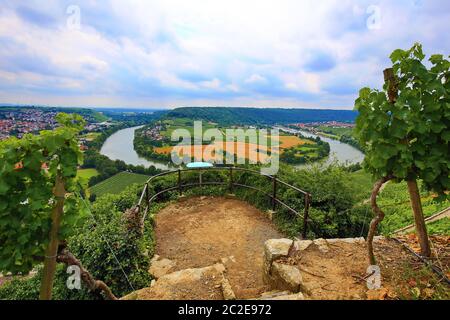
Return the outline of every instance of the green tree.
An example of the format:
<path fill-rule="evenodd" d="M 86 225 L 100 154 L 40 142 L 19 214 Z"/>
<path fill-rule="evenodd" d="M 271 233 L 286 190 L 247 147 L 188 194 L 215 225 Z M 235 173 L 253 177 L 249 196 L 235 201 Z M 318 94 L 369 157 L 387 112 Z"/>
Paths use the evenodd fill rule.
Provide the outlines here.
<path fill-rule="evenodd" d="M 53 130 L 42 131 L 39 135 L 26 134 L 22 139 L 12 138 L 0 142 L 0 272 L 6 272 L 26 274 L 37 264 L 44 260 L 44 274 L 42 290 L 51 295 L 51 287 L 55 270 L 56 260 L 59 239 L 64 239 L 71 235 L 74 227 L 84 215 L 79 205 L 79 200 L 74 193 L 77 189 L 75 178 L 78 164 L 82 162 L 82 155 L 78 145 L 77 135 L 84 125 L 84 121 L 82 117 L 76 114 L 57 114 L 57 120 L 60 126 Z"/>
<path fill-rule="evenodd" d="M 450 189 L 450 150 L 449 146 L 450 136 L 450 105 L 449 94 L 450 90 L 449 73 L 450 62 L 441 55 L 432 55 L 429 59 L 429 69 L 423 62 L 425 57 L 420 44 L 415 44 L 410 50 L 395 50 L 390 57 L 394 68 L 384 70 L 385 84 L 382 91 L 366 88 L 361 89 L 354 108 L 359 111 L 356 123 L 356 134 L 360 143 L 366 149 L 365 167 L 377 180 L 372 193 L 371 203 L 376 216 L 372 221 L 368 237 L 369 257 L 371 264 L 375 263 L 372 246 L 372 241 L 377 225 L 385 215 L 376 203 L 376 198 L 382 184 L 390 180 L 407 182 L 422 254 L 429 257 L 430 249 L 416 179 L 422 179 L 426 188 L 439 194 L 441 199 L 445 197 L 445 191 Z"/>

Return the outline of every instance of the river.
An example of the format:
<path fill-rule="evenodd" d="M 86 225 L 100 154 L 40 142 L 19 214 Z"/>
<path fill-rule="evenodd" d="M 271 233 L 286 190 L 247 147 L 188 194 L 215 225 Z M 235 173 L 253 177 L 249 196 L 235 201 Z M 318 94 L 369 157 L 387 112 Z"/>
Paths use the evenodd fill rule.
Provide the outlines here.
<path fill-rule="evenodd" d="M 148 160 L 144 158 L 139 156 L 134 149 L 133 143 L 135 130 L 140 128 L 144 126 L 138 126 L 120 130 L 111 135 L 104 143 L 100 151 L 100 153 L 108 157 L 113 160 L 121 160 L 128 164 L 135 165 L 142 165 L 148 167 L 152 165 L 159 169 L 163 169 L 164 170 L 169 168 L 168 165 L 160 162 Z"/>
<path fill-rule="evenodd" d="M 123 160 L 125 163 L 133 165 L 144 165 L 146 168 L 152 165 L 159 169 L 166 169 L 170 168 L 167 164 L 155 161 L 148 160 L 139 156 L 134 149 L 133 144 L 135 130 L 141 128 L 142 126 L 135 127 L 119 130 L 108 138 L 102 146 L 100 153 L 108 157 L 113 160 Z M 356 148 L 342 142 L 321 136 L 320 138 L 324 141 L 330 143 L 330 155 L 324 163 L 331 163 L 335 158 L 338 162 L 352 164 L 362 162 L 364 158 L 364 154 Z M 292 133 L 300 133 L 306 137 L 316 138 L 317 135 L 301 130 L 297 130 L 288 128 L 281 127 L 278 129 Z"/>
<path fill-rule="evenodd" d="M 345 163 L 350 164 L 361 163 L 364 159 L 365 155 L 359 150 L 345 143 L 326 137 L 320 136 L 321 140 L 330 144 L 330 156 L 326 159 L 325 164 L 328 164 L 336 160 L 340 163 Z M 306 137 L 311 138 L 315 138 L 319 136 L 303 130 L 292 129 L 283 127 L 277 127 L 281 130 L 290 133 L 299 133 Z"/>

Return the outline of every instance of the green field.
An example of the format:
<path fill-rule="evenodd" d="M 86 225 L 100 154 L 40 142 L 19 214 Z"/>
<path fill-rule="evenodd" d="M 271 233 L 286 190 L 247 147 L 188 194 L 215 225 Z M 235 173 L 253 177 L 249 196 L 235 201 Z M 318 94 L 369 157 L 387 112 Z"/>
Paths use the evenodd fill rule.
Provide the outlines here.
<path fill-rule="evenodd" d="M 352 136 L 353 134 L 353 129 L 351 128 L 336 127 L 326 126 L 318 126 L 315 128 L 323 133 L 324 133 L 331 138 L 339 139 L 342 135 Z"/>
<path fill-rule="evenodd" d="M 89 179 L 94 176 L 96 176 L 99 174 L 97 170 L 95 169 L 79 169 L 77 172 L 77 177 L 84 188 L 87 188 L 88 186 Z"/>
<path fill-rule="evenodd" d="M 385 213 L 385 217 L 380 226 L 381 233 L 387 235 L 401 228 L 414 223 L 414 220 L 407 188 L 406 182 L 397 183 L 389 182 L 385 187 L 378 197 L 378 204 Z M 351 174 L 351 182 L 358 186 L 360 191 L 357 195 L 357 199 L 361 201 L 369 198 L 373 185 L 370 175 L 361 170 Z M 439 202 L 434 199 L 433 195 L 425 191 L 421 190 L 421 199 L 425 218 L 430 216 L 450 206 L 450 201 Z M 442 222 L 436 223 L 435 227 L 429 226 L 429 234 L 450 234 L 450 229 L 447 223 Z M 422 183 L 419 180 L 419 189 Z"/>
<path fill-rule="evenodd" d="M 170 139 L 173 132 L 174 131 L 179 129 L 183 129 L 188 131 L 192 137 L 193 135 L 194 137 L 194 121 L 189 119 L 181 118 L 176 118 L 178 119 L 174 119 L 164 120 L 163 122 L 167 130 L 161 131 L 161 133 L 165 138 Z M 202 121 L 202 127 L 203 132 L 208 129 L 217 128 L 217 125 L 204 121 Z"/>
<path fill-rule="evenodd" d="M 149 178 L 149 176 L 138 174 L 126 172 L 121 172 L 93 186 L 89 189 L 91 194 L 95 194 L 97 197 L 101 196 L 105 194 L 117 194 L 124 190 L 127 187 L 133 184 L 144 184 Z"/>
<path fill-rule="evenodd" d="M 439 235 L 450 235 L 450 218 L 447 217 L 440 220 L 433 222 L 429 223 L 427 226 L 428 231 L 430 234 Z"/>

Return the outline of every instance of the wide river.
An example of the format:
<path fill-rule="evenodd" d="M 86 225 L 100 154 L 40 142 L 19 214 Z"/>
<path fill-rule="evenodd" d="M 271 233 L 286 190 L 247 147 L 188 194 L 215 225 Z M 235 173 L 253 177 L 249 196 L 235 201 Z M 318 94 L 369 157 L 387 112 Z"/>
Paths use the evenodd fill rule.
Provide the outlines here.
<path fill-rule="evenodd" d="M 106 139 L 100 151 L 100 153 L 108 157 L 113 160 L 121 160 L 128 164 L 135 165 L 142 165 L 148 167 L 152 165 L 159 169 L 168 169 L 169 167 L 167 164 L 155 161 L 148 160 L 139 156 L 134 149 L 133 143 L 135 130 L 140 128 L 143 126 L 138 126 L 120 130 L 115 133 Z"/>
<path fill-rule="evenodd" d="M 100 153 L 108 157 L 113 160 L 123 160 L 125 163 L 133 165 L 144 165 L 146 168 L 152 165 L 160 169 L 167 169 L 169 168 L 168 164 L 155 161 L 151 161 L 141 157 L 137 154 L 133 147 L 134 131 L 142 127 L 142 126 L 135 127 L 119 130 L 108 138 L 102 146 Z M 352 164 L 362 162 L 364 158 L 364 154 L 357 149 L 349 145 L 336 140 L 324 137 L 319 137 L 324 141 L 330 143 L 330 156 L 325 163 L 331 163 L 335 158 L 338 162 Z M 314 138 L 318 136 L 305 131 L 285 128 L 279 128 L 288 132 L 294 133 L 298 132 L 307 137 Z"/>
<path fill-rule="evenodd" d="M 320 139 L 330 144 L 330 155 L 327 159 L 325 163 L 327 164 L 335 160 L 336 160 L 340 163 L 345 163 L 350 164 L 361 163 L 364 159 L 365 155 L 359 150 L 345 143 L 326 137 L 320 136 Z M 300 133 L 306 137 L 317 138 L 315 137 L 319 136 L 306 131 L 287 128 L 283 127 L 279 127 L 279 129 L 291 133 Z"/>

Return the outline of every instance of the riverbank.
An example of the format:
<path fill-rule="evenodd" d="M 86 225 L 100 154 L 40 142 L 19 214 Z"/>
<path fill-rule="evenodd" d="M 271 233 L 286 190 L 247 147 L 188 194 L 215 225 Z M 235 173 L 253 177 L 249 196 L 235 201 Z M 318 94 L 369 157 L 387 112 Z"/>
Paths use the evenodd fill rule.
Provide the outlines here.
<path fill-rule="evenodd" d="M 320 137 L 322 141 L 327 142 L 330 146 L 330 154 L 328 158 L 324 161 L 324 164 L 328 164 L 336 160 L 340 163 L 345 164 L 352 164 L 361 163 L 364 159 L 365 155 L 361 151 L 354 147 L 341 141 L 317 135 L 303 130 L 287 128 L 288 127 L 279 126 L 275 127 L 282 131 L 294 134 L 301 134 L 306 137 L 316 139 L 314 138 Z"/>
<path fill-rule="evenodd" d="M 109 136 L 103 144 L 100 150 L 100 154 L 104 155 L 113 160 L 121 160 L 128 164 L 136 166 L 142 165 L 146 167 L 153 166 L 158 169 L 165 170 L 170 168 L 169 164 L 164 164 L 166 163 L 150 160 L 139 156 L 134 149 L 133 141 L 134 139 L 135 130 L 142 128 L 144 126 L 138 126 L 120 130 Z"/>
<path fill-rule="evenodd" d="M 169 164 L 147 159 L 140 156 L 137 153 L 134 149 L 133 143 L 135 130 L 143 127 L 141 126 L 136 126 L 130 128 L 122 129 L 109 136 L 101 147 L 100 152 L 102 154 L 113 160 L 121 160 L 128 164 L 148 166 L 154 166 L 159 169 L 166 170 L 170 168 Z M 354 164 L 362 162 L 364 158 L 364 154 L 357 149 L 340 141 L 324 137 L 321 137 L 322 140 L 330 145 L 330 156 L 323 161 L 326 165 L 336 160 L 340 163 Z M 314 139 L 319 136 L 302 130 L 293 129 L 282 127 L 276 127 L 279 129 L 286 132 L 295 134 L 300 133 L 306 137 Z"/>

